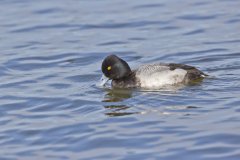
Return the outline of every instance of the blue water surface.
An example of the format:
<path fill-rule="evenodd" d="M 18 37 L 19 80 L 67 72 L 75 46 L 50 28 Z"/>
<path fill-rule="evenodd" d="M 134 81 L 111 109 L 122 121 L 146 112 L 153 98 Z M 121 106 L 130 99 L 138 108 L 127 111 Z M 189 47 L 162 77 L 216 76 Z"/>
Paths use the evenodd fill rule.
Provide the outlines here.
<path fill-rule="evenodd" d="M 206 0 L 198 1 L 186 0 L 182 1 L 174 0 L 77 0 L 43 0 L 39 1 L 25 0 L 0 0 L 0 7 L 0 110 L 0 160 L 28 160 L 37 159 L 64 160 L 68 159 L 91 160 L 153 160 L 157 159 L 172 160 L 238 160 L 240 156 L 240 7 L 240 0 Z M 115 54 L 129 62 L 129 65 L 133 68 L 146 63 L 170 62 L 183 63 L 195 66 L 211 76 L 198 85 L 186 86 L 177 90 L 119 90 L 108 88 L 100 88 L 96 86 L 101 76 L 101 62 L 108 54 Z"/>

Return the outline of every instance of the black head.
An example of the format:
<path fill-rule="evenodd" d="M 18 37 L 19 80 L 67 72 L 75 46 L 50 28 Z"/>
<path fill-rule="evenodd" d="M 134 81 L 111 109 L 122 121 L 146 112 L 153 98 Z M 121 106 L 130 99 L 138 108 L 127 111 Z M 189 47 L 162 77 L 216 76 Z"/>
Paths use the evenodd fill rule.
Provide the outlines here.
<path fill-rule="evenodd" d="M 129 66 L 126 62 L 115 55 L 110 55 L 106 57 L 102 63 L 102 71 L 106 77 L 110 78 L 111 79 L 115 80 L 123 78 L 127 76 L 131 73 L 131 70 Z"/>

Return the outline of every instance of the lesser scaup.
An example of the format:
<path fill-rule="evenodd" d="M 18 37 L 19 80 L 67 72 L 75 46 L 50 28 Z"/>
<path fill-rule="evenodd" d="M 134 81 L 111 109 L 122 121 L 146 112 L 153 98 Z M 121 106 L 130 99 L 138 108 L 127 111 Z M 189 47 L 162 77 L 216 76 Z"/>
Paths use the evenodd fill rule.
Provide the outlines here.
<path fill-rule="evenodd" d="M 172 85 L 183 84 L 187 84 L 193 81 L 201 80 L 208 75 L 202 72 L 194 67 L 188 65 L 171 63 L 166 64 L 162 63 L 158 64 L 151 64 L 140 66 L 137 70 L 132 70 L 126 62 L 120 58 L 115 55 L 108 55 L 102 63 L 102 71 L 104 74 L 105 78 L 102 78 L 102 86 L 110 79 L 112 80 L 112 87 L 121 88 L 157 88 Z"/>

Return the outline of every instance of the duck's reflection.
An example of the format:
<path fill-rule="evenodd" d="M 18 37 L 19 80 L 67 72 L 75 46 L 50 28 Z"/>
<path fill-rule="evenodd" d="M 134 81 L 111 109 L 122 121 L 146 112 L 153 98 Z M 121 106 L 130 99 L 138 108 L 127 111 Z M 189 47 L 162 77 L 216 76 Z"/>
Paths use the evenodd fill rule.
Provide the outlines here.
<path fill-rule="evenodd" d="M 107 112 L 104 114 L 111 117 L 123 116 L 135 114 L 139 114 L 139 112 L 134 112 L 128 111 L 126 110 L 131 108 L 130 107 L 125 105 L 111 105 L 107 106 L 103 106 L 107 109 Z"/>
<path fill-rule="evenodd" d="M 123 101 L 132 97 L 133 90 L 129 89 L 105 89 L 106 93 L 102 101 L 103 102 L 119 102 Z M 125 116 L 127 115 L 138 114 L 138 112 L 130 111 L 128 111 L 132 108 L 126 105 L 118 104 L 120 105 L 116 104 L 110 103 L 112 104 L 106 105 L 104 107 L 106 110 L 105 116 L 106 115 L 110 117 Z"/>
<path fill-rule="evenodd" d="M 117 102 L 122 101 L 124 100 L 132 97 L 132 92 L 134 92 L 130 89 L 106 89 L 106 91 L 105 89 L 106 93 L 102 101 L 103 102 Z"/>

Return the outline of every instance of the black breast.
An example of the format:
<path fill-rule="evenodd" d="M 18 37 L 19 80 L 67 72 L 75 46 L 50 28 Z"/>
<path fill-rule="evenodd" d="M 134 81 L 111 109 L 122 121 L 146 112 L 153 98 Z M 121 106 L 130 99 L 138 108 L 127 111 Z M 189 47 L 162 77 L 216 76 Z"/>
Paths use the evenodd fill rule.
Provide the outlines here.
<path fill-rule="evenodd" d="M 131 72 L 131 74 L 123 78 L 115 80 L 112 80 L 112 86 L 115 88 L 132 88 L 139 87 L 140 85 L 139 81 L 136 77 L 135 74 L 136 76 L 135 72 Z"/>

